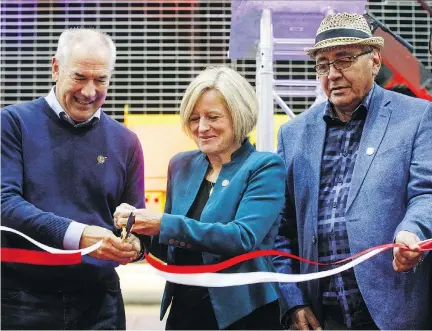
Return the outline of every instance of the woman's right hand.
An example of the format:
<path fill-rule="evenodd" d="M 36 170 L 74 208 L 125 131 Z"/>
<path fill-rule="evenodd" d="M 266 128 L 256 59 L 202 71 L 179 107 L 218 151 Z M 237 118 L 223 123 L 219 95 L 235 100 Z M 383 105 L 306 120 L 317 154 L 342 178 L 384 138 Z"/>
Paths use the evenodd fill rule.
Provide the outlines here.
<path fill-rule="evenodd" d="M 128 212 L 129 215 L 131 211 L 135 210 L 137 209 L 133 206 L 126 203 L 121 203 L 116 209 L 115 213 L 113 214 L 114 224 L 118 229 L 123 228 L 121 227 L 126 226 L 127 220 L 125 224 L 120 223 L 119 221 L 120 215 L 124 214 L 122 213 L 124 212 Z"/>
<path fill-rule="evenodd" d="M 157 212 L 152 211 L 147 209 L 138 209 L 128 204 L 124 203 L 116 208 L 114 215 L 114 222 L 116 227 L 119 228 L 126 226 L 129 217 L 132 210 L 135 217 L 135 222 L 131 230 L 136 233 L 149 236 L 156 235 L 160 234 L 160 229 L 162 214 Z"/>

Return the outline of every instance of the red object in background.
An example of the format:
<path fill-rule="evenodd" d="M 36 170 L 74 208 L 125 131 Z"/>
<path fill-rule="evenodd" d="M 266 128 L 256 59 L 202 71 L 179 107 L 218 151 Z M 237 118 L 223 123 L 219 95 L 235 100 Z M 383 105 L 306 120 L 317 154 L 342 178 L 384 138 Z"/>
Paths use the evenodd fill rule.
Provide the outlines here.
<path fill-rule="evenodd" d="M 417 2 L 421 5 L 423 9 L 429 13 L 429 15 L 431 15 L 432 17 L 432 8 L 423 0 L 417 0 Z"/>
<path fill-rule="evenodd" d="M 412 94 L 420 98 L 432 101 L 432 75 L 415 56 L 389 33 L 379 27 L 374 30 L 374 36 L 380 36 L 384 38 L 384 47 L 382 51 L 382 62 L 386 68 L 382 68 L 382 71 L 386 73 L 384 78 L 381 74 L 382 81 L 380 85 L 388 89 L 392 89 L 396 87 L 405 86 L 412 92 Z"/>

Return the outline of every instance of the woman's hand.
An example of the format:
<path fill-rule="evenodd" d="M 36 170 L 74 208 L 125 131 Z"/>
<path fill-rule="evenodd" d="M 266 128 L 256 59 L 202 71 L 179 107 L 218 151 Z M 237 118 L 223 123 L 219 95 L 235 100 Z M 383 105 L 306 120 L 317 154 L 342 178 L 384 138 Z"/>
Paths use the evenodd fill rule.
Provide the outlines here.
<path fill-rule="evenodd" d="M 122 215 L 126 212 L 128 213 L 127 217 L 129 217 L 131 211 L 133 211 L 137 209 L 133 206 L 126 203 L 123 203 L 117 207 L 115 213 L 113 214 L 114 224 L 116 227 L 116 228 L 120 229 L 127 224 L 127 219 L 126 217 L 126 222 L 122 223 L 119 223 L 119 219 L 120 211 Z"/>
<path fill-rule="evenodd" d="M 154 212 L 147 209 L 138 209 L 126 203 L 122 203 L 121 205 L 116 208 L 114 215 L 114 223 L 117 228 L 121 228 L 126 226 L 128 218 L 132 211 L 135 217 L 135 222 L 132 227 L 132 231 L 139 234 L 148 235 L 156 235 L 160 233 L 160 226 L 162 217 L 161 213 Z"/>

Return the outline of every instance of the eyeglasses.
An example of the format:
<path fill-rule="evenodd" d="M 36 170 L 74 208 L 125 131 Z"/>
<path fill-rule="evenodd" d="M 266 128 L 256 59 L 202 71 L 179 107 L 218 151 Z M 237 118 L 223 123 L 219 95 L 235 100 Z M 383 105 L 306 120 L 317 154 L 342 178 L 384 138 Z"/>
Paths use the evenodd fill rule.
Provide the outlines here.
<path fill-rule="evenodd" d="M 330 70 L 330 66 L 333 65 L 335 69 L 339 70 L 343 70 L 351 66 L 355 61 L 358 57 L 371 53 L 374 50 L 369 50 L 362 53 L 350 56 L 343 57 L 335 60 L 331 62 L 327 63 L 318 64 L 314 66 L 315 71 L 320 75 L 326 75 L 328 74 Z"/>

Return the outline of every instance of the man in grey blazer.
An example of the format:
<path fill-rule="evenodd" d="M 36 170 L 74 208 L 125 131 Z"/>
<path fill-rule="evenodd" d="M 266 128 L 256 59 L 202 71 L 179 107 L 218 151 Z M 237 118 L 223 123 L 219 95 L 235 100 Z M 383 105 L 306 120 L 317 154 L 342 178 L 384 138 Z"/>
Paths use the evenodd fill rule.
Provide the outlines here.
<path fill-rule="evenodd" d="M 380 68 L 383 39 L 372 35 L 366 20 L 361 15 L 341 13 L 325 17 L 318 29 L 315 46 L 306 52 L 317 62 L 315 67 L 328 101 L 315 106 L 281 127 L 278 138 L 278 152 L 285 162 L 287 175 L 286 204 L 276 243 L 276 249 L 297 254 L 308 259 L 325 263 L 331 263 L 377 245 L 396 242 L 406 245 L 407 249 L 397 249 L 381 253 L 349 270 L 320 280 L 301 283 L 280 283 L 283 324 L 299 329 L 432 329 L 431 315 L 432 309 L 429 296 L 431 271 L 430 255 L 419 251 L 418 242 L 432 237 L 432 103 L 382 89 L 373 82 Z M 273 259 L 277 271 L 285 273 L 311 273 L 330 269 L 334 266 L 320 267 L 279 256 Z"/>

